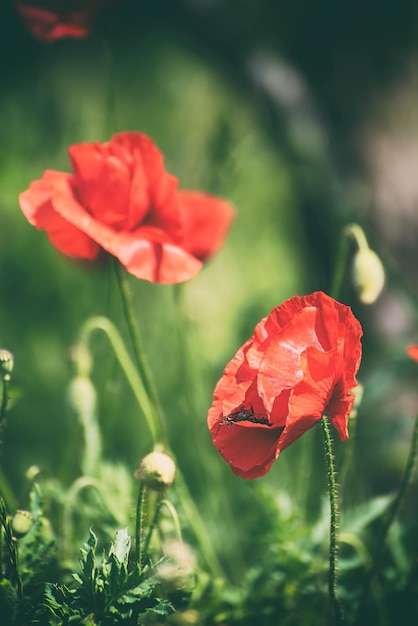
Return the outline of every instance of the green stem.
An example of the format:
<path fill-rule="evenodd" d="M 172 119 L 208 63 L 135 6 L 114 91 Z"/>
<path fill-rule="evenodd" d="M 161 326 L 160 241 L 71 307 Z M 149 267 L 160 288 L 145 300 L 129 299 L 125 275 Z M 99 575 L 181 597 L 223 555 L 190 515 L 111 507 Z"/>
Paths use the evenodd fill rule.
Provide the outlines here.
<path fill-rule="evenodd" d="M 138 495 L 136 509 L 135 539 L 135 553 L 136 565 L 141 572 L 142 568 L 143 553 L 142 546 L 142 535 L 144 524 L 144 507 L 146 491 L 145 485 L 141 482 Z"/>
<path fill-rule="evenodd" d="M 144 555 L 148 555 L 149 546 L 151 541 L 152 535 L 157 525 L 160 511 L 164 502 L 167 502 L 161 499 L 162 494 L 158 494 L 158 500 L 155 506 L 155 511 L 148 529 L 146 537 L 144 543 L 143 547 L 143 551 Z"/>
<path fill-rule="evenodd" d="M 121 264 L 115 259 L 114 266 L 118 284 L 121 295 L 124 313 L 132 345 L 135 360 L 142 380 L 149 398 L 150 402 L 153 407 L 155 420 L 158 424 L 157 431 L 159 436 L 158 442 L 167 444 L 167 439 L 159 405 L 158 396 L 153 377 L 147 361 L 135 317 L 132 294 L 125 271 Z"/>
<path fill-rule="evenodd" d="M 365 235 L 362 229 L 359 225 L 353 223 L 345 226 L 341 233 L 334 274 L 331 286 L 330 294 L 333 298 L 338 300 L 341 291 L 347 263 L 349 248 L 349 243 L 350 239 L 354 240 L 359 250 L 364 250 L 368 249 L 368 243 Z"/>
<path fill-rule="evenodd" d="M 91 335 L 94 331 L 99 330 L 103 331 L 109 339 L 115 354 L 124 372 L 147 422 L 154 444 L 161 439 L 161 428 L 156 411 L 149 399 L 147 392 L 137 371 L 114 324 L 108 319 L 104 317 L 93 317 L 86 321 L 80 331 L 78 342 L 78 346 L 82 349 L 80 355 L 84 350 L 88 350 Z M 77 358 L 77 350 L 75 353 Z"/>
<path fill-rule="evenodd" d="M 0 407 L 0 428 L 2 427 L 5 417 L 8 401 L 8 386 L 10 379 L 11 378 L 6 376 L 8 375 L 2 377 L 2 395 Z"/>
<path fill-rule="evenodd" d="M 124 268 L 117 262 L 115 262 L 115 269 L 129 331 L 138 368 L 144 382 L 144 386 L 149 398 L 149 402 L 153 409 L 153 414 L 158 436 L 157 441 L 164 444 L 165 448 L 174 458 L 174 454 L 170 451 L 159 406 L 158 397 L 154 381 L 146 360 L 141 340 L 137 329 L 131 292 Z M 186 516 L 198 542 L 204 559 L 212 574 L 220 576 L 221 568 L 205 526 L 176 462 L 177 470 L 175 485 L 177 491 Z"/>
<path fill-rule="evenodd" d="M 378 540 L 373 561 L 373 565 L 369 573 L 364 590 L 363 601 L 367 596 L 371 582 L 379 568 L 383 551 L 389 531 L 405 499 L 408 490 L 412 481 L 414 468 L 416 461 L 418 450 L 418 414 L 415 421 L 408 457 L 398 494 L 389 509 Z"/>
<path fill-rule="evenodd" d="M 327 465 L 328 485 L 330 508 L 330 535 L 329 558 L 329 574 L 328 589 L 332 614 L 331 624 L 337 625 L 342 623 L 342 618 L 341 609 L 336 595 L 337 579 L 336 573 L 337 555 L 337 532 L 339 515 L 338 504 L 338 498 L 335 474 L 335 469 L 331 436 L 329 426 L 327 420 L 324 415 L 321 420 L 324 438 L 326 461 Z"/>

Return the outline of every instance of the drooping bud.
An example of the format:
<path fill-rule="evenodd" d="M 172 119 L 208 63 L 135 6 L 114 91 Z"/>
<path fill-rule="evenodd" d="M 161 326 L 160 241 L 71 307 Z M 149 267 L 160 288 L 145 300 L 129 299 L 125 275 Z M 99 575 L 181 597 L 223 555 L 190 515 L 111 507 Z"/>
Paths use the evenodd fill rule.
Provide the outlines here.
<path fill-rule="evenodd" d="M 367 247 L 363 249 L 358 250 L 354 258 L 353 265 L 353 281 L 360 300 L 363 304 L 373 304 L 379 296 L 383 288 L 385 280 L 385 275 L 383 265 L 379 257 L 374 251 Z"/>
<path fill-rule="evenodd" d="M 96 390 L 92 382 L 88 377 L 82 376 L 76 376 L 69 383 L 67 394 L 68 401 L 71 408 L 80 420 L 85 420 L 96 411 L 97 395 Z"/>
<path fill-rule="evenodd" d="M 158 450 L 155 450 L 144 457 L 140 463 L 135 473 L 135 477 L 151 490 L 156 491 L 164 491 L 170 488 L 174 481 L 176 470 L 175 464 L 172 458 L 165 453 Z"/>
<path fill-rule="evenodd" d="M 354 404 L 349 416 L 349 419 L 353 419 L 357 417 L 358 409 L 360 407 L 362 400 L 363 396 L 364 388 L 362 384 L 358 383 L 356 387 L 352 390 L 353 395 L 354 393 L 355 399 Z"/>

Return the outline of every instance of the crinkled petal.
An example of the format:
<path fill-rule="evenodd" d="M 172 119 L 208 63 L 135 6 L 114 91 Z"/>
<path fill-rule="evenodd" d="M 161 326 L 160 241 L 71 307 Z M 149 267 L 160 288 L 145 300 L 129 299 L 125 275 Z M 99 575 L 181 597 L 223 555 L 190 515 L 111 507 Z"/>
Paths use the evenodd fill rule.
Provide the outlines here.
<path fill-rule="evenodd" d="M 184 190 L 177 193 L 178 202 L 184 228 L 182 242 L 182 246 L 197 258 L 203 260 L 214 255 L 222 246 L 235 215 L 235 211 L 231 204 L 219 198 L 201 192 Z"/>
<path fill-rule="evenodd" d="M 130 194 L 131 168 L 123 153 L 117 156 L 113 156 L 109 143 L 83 143 L 75 145 L 69 147 L 69 154 L 74 174 L 74 187 L 79 201 L 93 217 L 116 230 L 127 229 L 127 223 L 137 220 L 138 224 L 147 213 L 149 205 L 145 178 L 142 174 L 143 188 L 137 194 L 137 213 L 135 217 L 128 214 Z"/>
<path fill-rule="evenodd" d="M 92 260 L 96 258 L 100 248 L 94 240 L 58 213 L 53 207 L 52 198 L 55 192 L 55 187 L 65 185 L 68 190 L 68 200 L 71 204 L 75 202 L 69 185 L 70 175 L 54 171 L 46 171 L 42 179 L 32 182 L 29 188 L 19 195 L 19 202 L 24 215 L 32 225 L 41 230 L 46 230 L 49 240 L 62 253 L 72 257 Z"/>
<path fill-rule="evenodd" d="M 147 229 L 139 230 L 135 233 L 118 232 L 96 220 L 84 210 L 80 204 L 70 197 L 64 181 L 61 190 L 54 193 L 53 206 L 58 213 L 97 242 L 101 247 L 114 256 L 118 258 L 128 271 L 139 278 L 153 282 L 172 283 L 182 282 L 194 276 L 201 269 L 201 262 L 190 255 L 185 251 L 164 239 L 164 233 L 161 233 L 160 241 L 155 241 L 155 233 L 151 235 Z"/>
<path fill-rule="evenodd" d="M 275 398 L 281 394 L 283 390 L 293 387 L 303 378 L 304 372 L 301 366 L 301 353 L 305 350 L 307 345 L 320 347 L 314 328 L 314 323 L 316 319 L 316 308 L 308 307 L 299 312 L 283 327 L 275 333 L 264 353 L 263 359 L 260 361 L 258 377 L 258 389 L 268 411 L 271 411 Z"/>

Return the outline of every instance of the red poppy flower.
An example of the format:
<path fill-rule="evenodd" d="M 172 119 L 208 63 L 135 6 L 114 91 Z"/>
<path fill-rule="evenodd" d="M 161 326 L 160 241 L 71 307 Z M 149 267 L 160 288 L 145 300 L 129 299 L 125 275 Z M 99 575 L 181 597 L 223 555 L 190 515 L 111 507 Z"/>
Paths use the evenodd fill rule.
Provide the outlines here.
<path fill-rule="evenodd" d="M 92 22 L 95 17 L 100 5 L 100 0 L 49 0 L 42 2 L 15 2 L 15 6 L 27 28 L 35 38 L 45 43 L 52 42 L 64 38 L 80 38 L 85 37 L 89 34 Z"/>
<path fill-rule="evenodd" d="M 21 208 L 28 221 L 39 229 L 46 230 L 50 241 L 61 252 L 72 257 L 94 260 L 102 249 L 119 259 L 128 271 L 139 278 L 160 283 L 177 283 L 190 279 L 200 270 L 203 260 L 214 254 L 221 246 L 234 216 L 234 208 L 225 201 L 201 192 L 177 190 L 178 179 L 165 171 L 162 154 L 148 136 L 137 132 L 126 132 L 115 135 L 108 143 L 84 143 L 70 146 L 69 152 L 73 174 L 47 170 L 41 179 L 32 182 L 29 188 L 19 196 Z"/>
<path fill-rule="evenodd" d="M 281 452 L 315 424 L 326 413 L 343 441 L 348 438 L 348 418 L 354 402 L 354 395 L 349 391 L 357 385 L 355 376 L 359 367 L 361 356 L 361 327 L 349 307 L 342 305 L 320 291 L 307 296 L 291 298 L 276 308 L 255 327 L 254 334 L 240 349 L 226 367 L 215 389 L 213 403 L 208 415 L 208 424 L 215 446 L 237 475 L 250 479 L 264 475 Z"/>
<path fill-rule="evenodd" d="M 408 356 L 415 361 L 418 362 L 418 345 L 411 345 L 407 347 L 406 351 Z"/>

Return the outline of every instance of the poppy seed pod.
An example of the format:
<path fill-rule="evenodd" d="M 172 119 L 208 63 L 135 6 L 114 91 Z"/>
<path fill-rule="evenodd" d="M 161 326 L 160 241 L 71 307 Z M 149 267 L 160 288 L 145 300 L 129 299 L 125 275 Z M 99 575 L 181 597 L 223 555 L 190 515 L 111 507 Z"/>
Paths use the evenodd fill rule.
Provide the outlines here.
<path fill-rule="evenodd" d="M 385 275 L 383 265 L 380 259 L 376 253 L 368 247 L 359 249 L 354 258 L 352 274 L 354 285 L 360 300 L 364 305 L 373 304 L 379 296 L 383 288 L 385 280 Z"/>
<path fill-rule="evenodd" d="M 148 488 L 154 491 L 163 491 L 170 488 L 174 481 L 176 470 L 175 464 L 172 458 L 166 454 L 160 451 L 155 450 L 144 457 L 140 463 L 135 473 L 135 477 L 140 481 Z"/>

